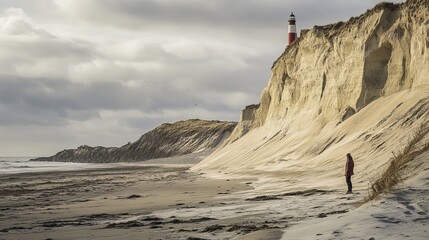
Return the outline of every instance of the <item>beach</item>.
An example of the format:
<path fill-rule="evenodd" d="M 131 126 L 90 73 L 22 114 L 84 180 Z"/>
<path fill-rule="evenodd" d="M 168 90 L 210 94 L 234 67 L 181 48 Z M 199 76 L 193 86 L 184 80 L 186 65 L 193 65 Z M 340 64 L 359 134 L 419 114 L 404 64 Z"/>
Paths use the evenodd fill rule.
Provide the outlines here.
<path fill-rule="evenodd" d="M 148 163 L 121 163 L 110 165 L 87 165 L 83 168 L 68 170 L 55 164 L 60 170 L 31 171 L 9 174 L 0 174 L 0 240 L 25 239 L 65 239 L 97 239 L 101 240 L 120 239 L 184 239 L 188 240 L 205 239 L 263 240 L 292 239 L 382 239 L 425 239 L 428 220 L 427 167 L 419 174 L 413 176 L 411 171 L 405 182 L 394 192 L 379 200 L 363 204 L 367 189 L 360 187 L 356 188 L 353 194 L 345 194 L 344 190 L 334 185 L 313 188 L 290 184 L 286 187 L 289 180 L 285 178 L 284 183 L 254 178 L 231 178 L 215 179 L 189 170 L 194 160 L 187 158 L 187 163 L 174 164 L 186 158 L 152 160 Z M 410 169 L 426 166 L 426 155 L 413 162 Z M 218 172 L 225 176 L 229 174 Z M 26 163 L 29 167 L 33 163 Z"/>
<path fill-rule="evenodd" d="M 118 164 L 117 166 L 106 168 L 94 168 L 65 171 L 30 172 L 0 175 L 0 239 L 180 239 L 280 239 L 285 229 L 307 218 L 322 218 L 328 215 L 340 214 L 348 211 L 356 205 L 360 195 L 346 196 L 338 191 L 315 189 L 303 189 L 303 191 L 285 192 L 267 195 L 253 189 L 253 179 L 210 179 L 188 170 L 191 164 Z"/>

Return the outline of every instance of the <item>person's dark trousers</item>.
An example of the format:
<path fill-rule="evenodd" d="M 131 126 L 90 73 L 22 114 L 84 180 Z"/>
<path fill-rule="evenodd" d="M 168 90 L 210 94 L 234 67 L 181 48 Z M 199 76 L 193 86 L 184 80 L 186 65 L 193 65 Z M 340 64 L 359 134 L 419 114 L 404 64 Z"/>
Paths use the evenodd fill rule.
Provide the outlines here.
<path fill-rule="evenodd" d="M 352 187 L 351 176 L 346 176 L 346 182 L 348 187 L 348 191 L 346 192 L 351 193 L 352 191 Z"/>

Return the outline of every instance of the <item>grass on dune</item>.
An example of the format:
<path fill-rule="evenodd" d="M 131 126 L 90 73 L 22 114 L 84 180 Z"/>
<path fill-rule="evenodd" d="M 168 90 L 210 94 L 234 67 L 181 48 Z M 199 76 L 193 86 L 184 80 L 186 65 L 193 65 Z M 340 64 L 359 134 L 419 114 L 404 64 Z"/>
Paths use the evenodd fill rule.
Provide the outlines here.
<path fill-rule="evenodd" d="M 370 184 L 369 193 L 365 200 L 369 201 L 380 198 L 381 194 L 388 192 L 396 185 L 402 181 L 401 172 L 405 165 L 410 162 L 418 156 L 427 151 L 429 151 L 429 142 L 424 143 L 422 144 L 421 142 L 429 132 L 429 124 L 425 123 L 425 124 L 420 125 L 418 129 L 413 132 L 406 145 L 404 149 L 393 153 L 390 163 L 388 167 L 375 181 Z"/>

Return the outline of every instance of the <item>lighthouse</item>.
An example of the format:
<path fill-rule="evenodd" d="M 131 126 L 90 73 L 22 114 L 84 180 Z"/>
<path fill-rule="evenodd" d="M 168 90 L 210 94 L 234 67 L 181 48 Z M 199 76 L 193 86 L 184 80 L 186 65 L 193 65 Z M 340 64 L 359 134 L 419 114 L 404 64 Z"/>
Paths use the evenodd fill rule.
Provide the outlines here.
<path fill-rule="evenodd" d="M 288 45 L 289 45 L 294 42 L 297 36 L 296 29 L 296 23 L 295 16 L 292 12 L 289 18 L 288 23 Z"/>

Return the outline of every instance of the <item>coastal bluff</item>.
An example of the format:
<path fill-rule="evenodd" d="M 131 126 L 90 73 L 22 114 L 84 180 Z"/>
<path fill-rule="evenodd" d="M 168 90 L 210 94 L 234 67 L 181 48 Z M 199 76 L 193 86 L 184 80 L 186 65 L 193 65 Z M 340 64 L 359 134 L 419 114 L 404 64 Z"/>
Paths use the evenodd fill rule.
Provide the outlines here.
<path fill-rule="evenodd" d="M 211 152 L 223 143 L 229 136 L 237 124 L 234 122 L 210 121 L 195 119 L 179 121 L 172 124 L 165 123 L 148 132 L 143 135 L 136 141 L 120 147 L 103 147 L 101 146 L 93 147 L 85 145 L 81 146 L 76 149 L 66 149 L 50 157 L 42 157 L 31 160 L 33 161 L 77 162 L 88 163 L 101 163 L 122 162 L 139 161 L 176 156 L 205 151 Z"/>
<path fill-rule="evenodd" d="M 409 0 L 404 3 L 396 4 L 383 2 L 359 16 L 350 18 L 347 22 L 340 22 L 324 26 L 315 26 L 311 29 L 302 31 L 301 36 L 285 49 L 272 66 L 272 75 L 261 95 L 259 104 L 250 105 L 242 111 L 241 118 L 234 131 L 223 147 L 194 166 L 191 170 L 215 177 L 224 178 L 252 176 L 261 179 L 261 183 L 267 183 L 274 189 L 285 189 L 289 187 L 313 187 L 340 186 L 344 184 L 341 177 L 346 154 L 351 152 L 356 160 L 356 172 L 355 181 L 357 187 L 366 188 L 368 183 L 385 170 L 394 154 L 406 147 L 414 132 L 422 126 L 429 128 L 429 0 Z M 421 145 L 428 141 L 429 135 L 421 138 Z"/>

